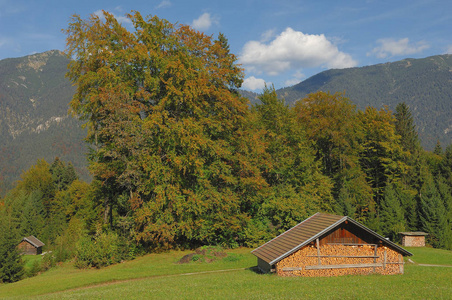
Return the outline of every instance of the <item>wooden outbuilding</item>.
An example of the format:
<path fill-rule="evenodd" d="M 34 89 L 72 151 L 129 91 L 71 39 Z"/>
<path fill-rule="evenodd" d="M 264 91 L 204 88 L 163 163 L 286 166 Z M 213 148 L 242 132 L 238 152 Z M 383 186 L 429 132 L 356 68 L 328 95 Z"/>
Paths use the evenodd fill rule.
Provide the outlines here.
<path fill-rule="evenodd" d="M 275 272 L 280 276 L 303 276 L 307 277 L 347 275 L 354 274 L 370 274 L 374 273 L 385 274 L 403 274 L 404 268 L 403 256 L 411 256 L 412 254 L 394 243 L 347 216 L 340 216 L 321 213 L 317 213 L 251 252 L 258 258 L 258 268 L 263 272 Z"/>
<path fill-rule="evenodd" d="M 425 238 L 428 234 L 429 233 L 421 232 L 400 232 L 402 242 L 402 246 L 411 247 L 424 247 L 425 245 Z"/>
<path fill-rule="evenodd" d="M 24 237 L 18 246 L 19 251 L 20 251 L 24 254 L 33 255 L 37 255 L 42 254 L 42 248 L 45 244 L 35 237 L 36 236 L 30 235 L 32 236 Z"/>

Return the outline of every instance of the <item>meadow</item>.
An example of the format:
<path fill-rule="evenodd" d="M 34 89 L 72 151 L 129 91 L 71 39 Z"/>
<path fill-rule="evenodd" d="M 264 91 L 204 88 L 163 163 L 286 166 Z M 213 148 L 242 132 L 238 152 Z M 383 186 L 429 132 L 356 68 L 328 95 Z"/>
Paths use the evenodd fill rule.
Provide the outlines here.
<path fill-rule="evenodd" d="M 385 276 L 381 275 L 333 277 L 327 278 L 283 278 L 268 274 L 259 274 L 255 272 L 256 259 L 247 248 L 228 250 L 228 256 L 212 263 L 196 261 L 184 265 L 176 262 L 191 251 L 173 251 L 165 253 L 147 255 L 131 261 L 100 269 L 79 270 L 73 267 L 72 263 L 65 263 L 35 277 L 29 278 L 16 283 L 0 285 L 0 298 L 13 299 L 150 299 L 282 299 L 358 299 L 449 299 L 452 294 L 452 267 L 425 267 L 417 264 L 433 264 L 452 265 L 452 251 L 427 248 L 406 248 L 415 255 L 410 259 L 416 264 L 406 263 L 405 274 Z"/>

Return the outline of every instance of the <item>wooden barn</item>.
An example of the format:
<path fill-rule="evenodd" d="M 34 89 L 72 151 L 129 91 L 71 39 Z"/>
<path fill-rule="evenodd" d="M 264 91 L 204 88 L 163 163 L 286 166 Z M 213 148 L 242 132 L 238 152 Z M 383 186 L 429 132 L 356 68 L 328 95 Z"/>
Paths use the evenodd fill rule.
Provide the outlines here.
<path fill-rule="evenodd" d="M 263 272 L 275 272 L 280 276 L 302 276 L 309 277 L 360 274 L 364 275 L 373 273 L 386 274 L 403 274 L 404 267 L 403 256 L 411 256 L 412 254 L 399 246 L 354 220 L 346 216 L 341 216 L 317 213 L 285 232 L 251 252 L 258 258 L 258 268 Z"/>
<path fill-rule="evenodd" d="M 23 254 L 34 255 L 42 254 L 42 248 L 45 244 L 35 237 L 36 236 L 30 235 L 32 236 L 24 237 L 18 246 L 19 252 L 20 250 Z"/>

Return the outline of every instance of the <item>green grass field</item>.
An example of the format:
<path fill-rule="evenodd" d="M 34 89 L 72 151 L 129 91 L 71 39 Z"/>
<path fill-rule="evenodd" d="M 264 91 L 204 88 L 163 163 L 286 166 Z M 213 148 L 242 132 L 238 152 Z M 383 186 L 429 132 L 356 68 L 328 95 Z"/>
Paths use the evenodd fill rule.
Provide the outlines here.
<path fill-rule="evenodd" d="M 13 284 L 0 285 L 0 298 L 22 299 L 26 298 L 41 299 L 141 299 L 145 298 L 188 299 L 305 299 L 371 299 L 450 299 L 452 294 L 452 268 L 444 267 L 424 267 L 413 264 L 405 264 L 405 275 L 390 275 L 350 276 L 326 278 L 283 278 L 272 275 L 263 275 L 255 273 L 251 268 L 256 265 L 256 258 L 250 254 L 250 249 L 241 249 L 229 250 L 230 257 L 211 263 L 203 263 L 175 264 L 179 259 L 190 252 L 173 251 L 161 254 L 152 254 L 124 263 L 97 270 L 77 270 L 69 262 L 33 278 L 29 278 Z M 415 255 L 411 258 L 415 263 L 432 264 L 452 264 L 452 252 L 427 248 L 408 248 Z"/>
<path fill-rule="evenodd" d="M 39 262 L 42 260 L 42 256 L 40 255 L 23 255 L 22 258 L 25 264 L 24 267 L 25 269 L 29 269 L 32 268 L 32 267 L 35 262 Z"/>

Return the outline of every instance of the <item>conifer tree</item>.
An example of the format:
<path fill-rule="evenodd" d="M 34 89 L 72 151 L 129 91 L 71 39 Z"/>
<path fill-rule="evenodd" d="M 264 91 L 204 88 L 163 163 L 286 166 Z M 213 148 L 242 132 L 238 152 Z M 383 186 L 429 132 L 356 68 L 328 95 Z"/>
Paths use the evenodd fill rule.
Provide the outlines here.
<path fill-rule="evenodd" d="M 15 233 L 15 229 L 10 225 L 9 218 L 4 215 L 2 219 L 0 215 L 0 281 L 5 283 L 9 283 L 19 281 L 22 277 L 24 273 L 24 269 L 23 268 L 24 264 L 20 254 L 17 247 L 19 241 Z"/>
<path fill-rule="evenodd" d="M 438 140 L 435 146 L 433 153 L 437 155 L 442 155 L 443 152 L 440 141 Z"/>
<path fill-rule="evenodd" d="M 381 224 L 380 229 L 383 235 L 388 237 L 394 241 L 398 236 L 398 232 L 405 231 L 405 222 L 404 213 L 400 203 L 397 190 L 399 189 L 396 183 L 387 183 L 385 189 L 384 194 L 380 206 L 379 215 Z"/>
<path fill-rule="evenodd" d="M 447 217 L 444 203 L 435 185 L 433 177 L 429 174 L 428 174 L 421 191 L 419 206 L 420 212 L 421 229 L 429 234 L 428 240 L 433 247 L 445 247 L 447 236 L 446 232 L 448 231 Z"/>
<path fill-rule="evenodd" d="M 436 180 L 438 192 L 440 196 L 443 201 L 445 210 L 445 226 L 443 230 L 442 236 L 443 240 L 441 244 L 444 248 L 452 250 L 452 189 L 447 185 L 446 181 L 442 176 L 438 176 L 437 181 Z"/>
<path fill-rule="evenodd" d="M 408 106 L 404 101 L 396 106 L 396 111 L 394 115 L 396 119 L 395 126 L 396 133 L 401 136 L 401 144 L 404 150 L 409 152 L 413 154 L 415 152 L 420 150 L 420 145 L 418 136 L 411 112 Z"/>

